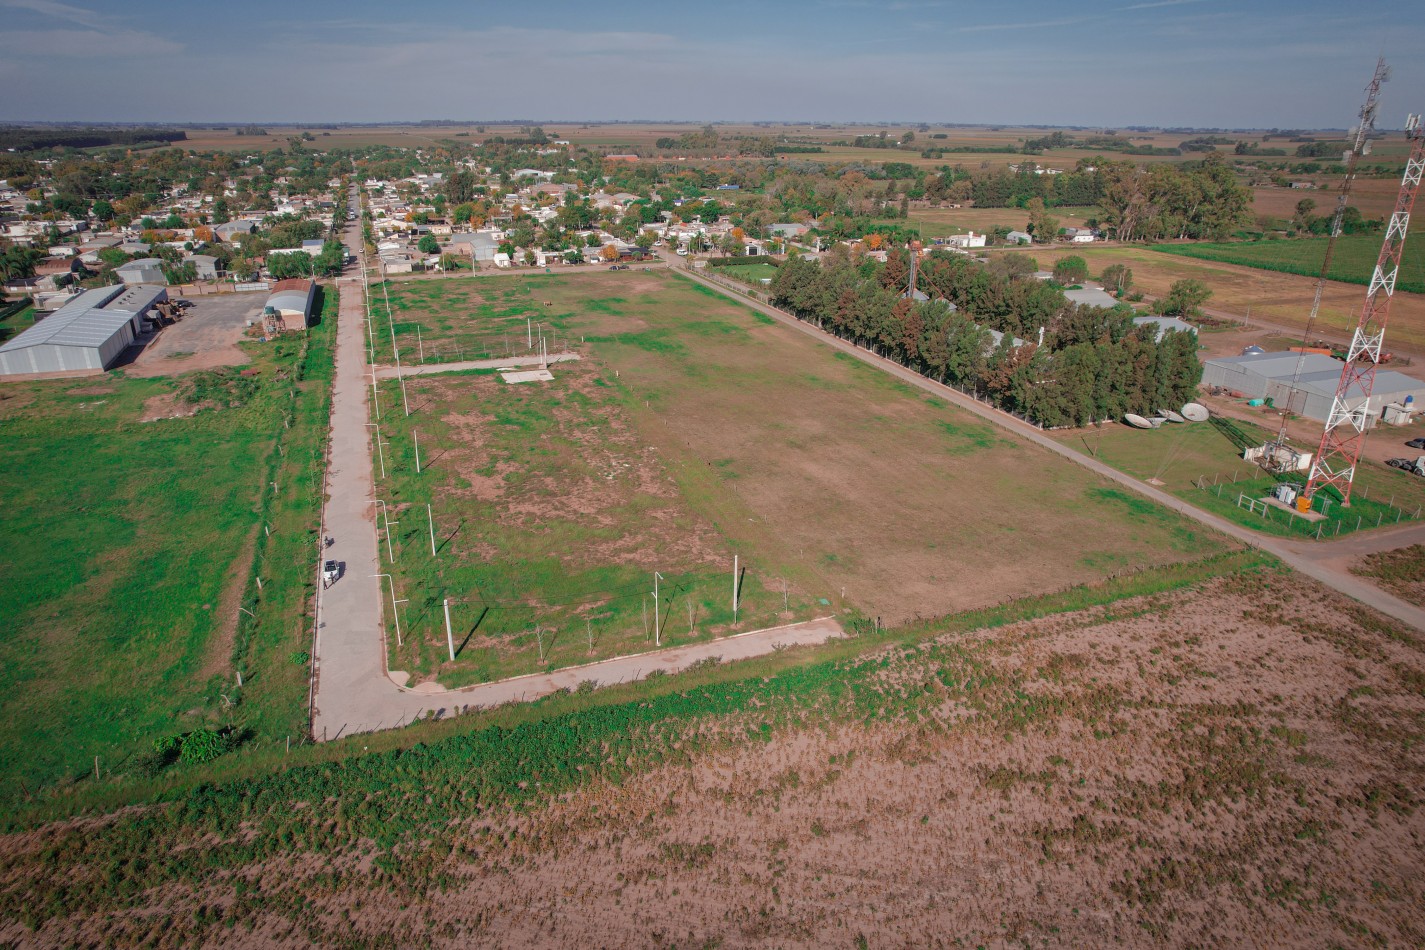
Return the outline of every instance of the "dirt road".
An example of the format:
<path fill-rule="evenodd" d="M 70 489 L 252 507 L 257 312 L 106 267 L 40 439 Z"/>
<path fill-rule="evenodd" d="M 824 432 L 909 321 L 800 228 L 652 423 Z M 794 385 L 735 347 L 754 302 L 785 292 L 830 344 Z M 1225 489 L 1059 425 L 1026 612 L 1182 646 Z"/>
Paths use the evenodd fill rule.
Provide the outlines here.
<path fill-rule="evenodd" d="M 978 402 L 952 388 L 945 386 L 797 319 L 776 308 L 739 296 L 742 303 L 890 374 L 911 385 L 953 403 L 1032 442 L 1228 536 L 1271 553 L 1300 572 L 1425 632 L 1425 609 L 1387 593 L 1364 580 L 1350 574 L 1336 545 L 1344 542 L 1297 543 L 1263 536 L 1143 483 L 1095 459 L 1083 455 L 1043 434 L 1039 429 L 1015 417 Z M 677 274 L 724 293 L 723 287 L 692 270 L 676 269 Z M 1383 543 L 1392 548 L 1411 543 L 1404 528 Z M 1347 554 L 1348 561 L 1359 555 Z M 1313 548 L 1309 554 L 1302 549 Z"/>

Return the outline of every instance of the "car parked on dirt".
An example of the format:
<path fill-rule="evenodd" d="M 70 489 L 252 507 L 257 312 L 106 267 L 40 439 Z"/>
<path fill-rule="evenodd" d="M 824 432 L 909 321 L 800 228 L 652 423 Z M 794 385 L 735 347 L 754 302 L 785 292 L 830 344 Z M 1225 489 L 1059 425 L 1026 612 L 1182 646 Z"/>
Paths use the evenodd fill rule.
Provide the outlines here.
<path fill-rule="evenodd" d="M 1425 437 L 1410 440 L 1405 443 L 1407 447 L 1419 449 L 1425 449 Z"/>

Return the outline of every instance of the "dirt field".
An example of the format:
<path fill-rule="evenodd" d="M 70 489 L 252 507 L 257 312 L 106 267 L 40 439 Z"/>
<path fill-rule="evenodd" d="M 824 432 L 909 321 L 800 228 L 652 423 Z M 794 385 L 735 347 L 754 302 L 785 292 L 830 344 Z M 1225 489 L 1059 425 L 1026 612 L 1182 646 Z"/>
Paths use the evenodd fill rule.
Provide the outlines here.
<path fill-rule="evenodd" d="M 693 512 L 716 527 L 722 559 L 735 551 L 777 601 L 785 580 L 791 598 L 897 622 L 971 608 L 1213 550 L 1220 542 L 1152 506 L 1141 504 L 1068 463 L 1003 436 L 948 406 L 820 345 L 665 272 L 604 273 L 562 277 L 448 280 L 393 286 L 405 351 L 418 321 L 427 350 L 523 324 L 530 313 L 585 354 L 578 369 L 557 368 L 546 399 L 558 414 L 608 404 L 609 421 L 587 420 L 591 426 L 627 426 L 637 437 L 616 459 L 620 482 L 640 470 L 639 452 L 651 453 Z M 507 542 L 528 557 L 586 558 L 549 525 L 572 518 L 593 470 L 599 454 L 538 421 L 544 410 L 506 411 L 504 397 L 477 412 L 508 416 L 503 426 L 523 426 L 527 443 L 538 444 L 545 509 L 531 508 L 512 494 L 491 504 L 509 506 L 505 515 L 479 514 L 477 523 L 521 525 L 527 539 Z M 530 453 L 489 452 L 473 427 L 460 436 L 472 456 L 458 477 L 474 491 L 515 485 Z M 673 520 L 619 517 L 602 528 L 602 551 L 664 550 Z M 412 416 L 428 453 L 446 451 L 455 433 L 440 434 Z M 436 515 L 443 524 L 477 517 L 449 509 L 457 495 L 443 491 Z M 401 420 L 388 415 L 392 445 L 402 446 Z M 499 385 L 479 379 L 467 384 L 474 393 Z"/>
<path fill-rule="evenodd" d="M 194 370 L 246 364 L 250 360 L 237 344 L 243 336 L 247 320 L 259 318 L 267 297 L 266 293 L 251 293 L 188 297 L 194 305 L 185 312 L 183 319 L 163 329 L 125 370 L 130 375 L 144 377 L 173 375 Z"/>
<path fill-rule="evenodd" d="M 1085 258 L 1093 275 L 1114 263 L 1124 263 L 1132 270 L 1135 288 L 1155 297 L 1166 293 L 1174 281 L 1186 278 L 1202 280 L 1213 292 L 1207 310 L 1302 329 L 1310 312 L 1316 279 L 1312 278 L 1163 254 L 1144 247 L 1092 246 L 1056 247 L 1051 253 L 1039 248 L 1027 251 L 1003 251 L 990 253 L 1030 253 L 1042 267 L 1050 267 L 1059 257 L 1075 255 Z M 1313 335 L 1346 342 L 1359 317 L 1365 296 L 1364 286 L 1328 281 Z M 1392 300 L 1387 340 L 1388 349 L 1420 359 L 1425 356 L 1425 295 L 1397 292 Z"/>
<path fill-rule="evenodd" d="M 452 946 L 1108 946 L 1419 946 L 1425 939 L 1422 910 L 1425 663 L 1418 639 L 1296 577 L 1258 570 L 1207 582 L 1203 586 L 871 654 L 844 665 L 853 691 L 759 730 L 757 709 L 696 721 L 684 735 L 692 750 L 610 781 L 597 770 L 569 790 L 507 810 L 468 795 L 434 842 L 344 844 L 360 815 L 406 809 L 377 785 L 363 799 L 326 805 L 273 850 L 266 800 L 254 803 L 254 830 L 226 841 L 172 816 L 132 814 L 5 839 L 7 916 L 0 939 L 46 943 L 105 943 L 310 945 L 346 941 Z M 36 873 L 47 856 L 107 863 L 104 840 L 152 828 L 111 881 L 147 880 L 145 888 L 70 885 Z M 200 835 L 210 864 L 180 873 Z M 44 925 L 37 935 L 21 925 L 21 895 L 35 891 L 22 916 Z M 405 770 L 430 768 L 416 755 Z"/>

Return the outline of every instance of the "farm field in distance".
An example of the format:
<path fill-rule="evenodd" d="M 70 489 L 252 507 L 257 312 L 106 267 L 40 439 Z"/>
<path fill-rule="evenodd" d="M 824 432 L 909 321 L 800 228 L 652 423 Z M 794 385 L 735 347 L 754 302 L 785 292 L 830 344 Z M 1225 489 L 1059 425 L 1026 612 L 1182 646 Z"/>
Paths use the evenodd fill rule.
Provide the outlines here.
<path fill-rule="evenodd" d="M 965 413 L 664 270 L 563 276 L 470 278 L 394 284 L 389 288 L 404 362 L 411 363 L 418 325 L 425 350 L 495 346 L 509 335 L 522 350 L 527 316 L 583 353 L 580 363 L 555 365 L 553 383 L 507 386 L 488 374 L 407 379 L 414 415 L 403 416 L 394 379 L 381 384 L 389 479 L 376 481 L 399 523 L 394 574 L 412 638 L 392 667 L 448 684 L 538 668 L 537 626 L 551 627 L 554 665 L 587 660 L 589 627 L 597 637 L 594 654 L 648 649 L 639 607 L 657 569 L 671 578 L 661 607 L 674 643 L 687 637 L 689 588 L 699 637 L 835 611 L 892 624 L 945 614 L 1221 550 L 1226 542 L 1045 452 L 1009 438 Z M 474 645 L 449 668 L 438 604 L 447 595 L 461 606 L 457 637 Z M 748 569 L 748 612 L 737 626 L 728 626 L 732 553 Z M 430 558 L 425 504 L 432 503 L 438 542 L 454 531 L 438 558 Z M 415 476 L 411 429 L 418 429 L 427 471 Z M 375 337 L 388 339 L 379 290 Z"/>
<path fill-rule="evenodd" d="M 1329 237 L 1225 243 L 1161 244 L 1150 246 L 1157 252 L 1295 274 L 1313 278 L 1319 275 Z M 1377 234 L 1355 234 L 1338 237 L 1329 273 L 1332 280 L 1365 285 L 1369 283 L 1381 246 L 1381 236 Z M 1425 293 L 1425 245 L 1418 239 L 1407 241 L 1396 284 L 1397 291 Z"/>
<path fill-rule="evenodd" d="M 1176 280 L 1191 278 L 1203 281 L 1214 292 L 1205 309 L 1225 312 L 1302 331 L 1310 314 L 1315 284 L 1314 278 L 1158 252 L 1147 247 L 1082 245 L 995 251 L 989 253 L 1028 253 L 1045 269 L 1062 257 L 1073 255 L 1084 258 L 1095 277 L 1112 264 L 1124 264 L 1132 270 L 1135 288 L 1155 297 L 1165 295 Z M 1332 280 L 1327 283 L 1313 333 L 1348 339 L 1357 322 L 1365 296 L 1365 287 Z M 1425 356 L 1425 295 L 1402 291 L 1394 294 L 1386 348 Z"/>
<path fill-rule="evenodd" d="M 7 778 L 0 801 L 18 800 L 93 774 L 97 755 L 101 772 L 136 772 L 135 764 L 157 738 L 202 728 L 236 728 L 249 742 L 301 735 L 306 719 L 307 664 L 292 659 L 311 644 L 306 608 L 310 591 L 331 356 L 329 324 L 312 329 L 305 364 L 300 364 L 301 337 L 246 345 L 258 375 L 244 378 L 234 370 L 145 379 L 105 376 L 41 382 L 7 383 L 0 391 L 0 480 L 8 505 L 0 548 L 0 568 L 7 579 L 0 596 L 0 770 Z M 260 556 L 266 588 L 259 595 L 252 578 L 253 559 Z M 327 294 L 328 314 L 335 315 L 335 294 Z M 235 669 L 246 674 L 242 689 L 235 684 Z"/>

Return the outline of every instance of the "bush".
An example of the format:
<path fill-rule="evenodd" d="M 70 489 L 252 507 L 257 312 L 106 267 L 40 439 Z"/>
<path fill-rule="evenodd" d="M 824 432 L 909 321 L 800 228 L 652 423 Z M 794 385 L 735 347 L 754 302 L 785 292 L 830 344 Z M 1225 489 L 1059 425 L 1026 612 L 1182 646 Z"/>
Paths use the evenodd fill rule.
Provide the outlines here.
<path fill-rule="evenodd" d="M 178 760 L 185 764 L 202 764 L 213 760 L 230 750 L 233 744 L 230 733 L 203 728 L 189 733 L 182 737 Z"/>

